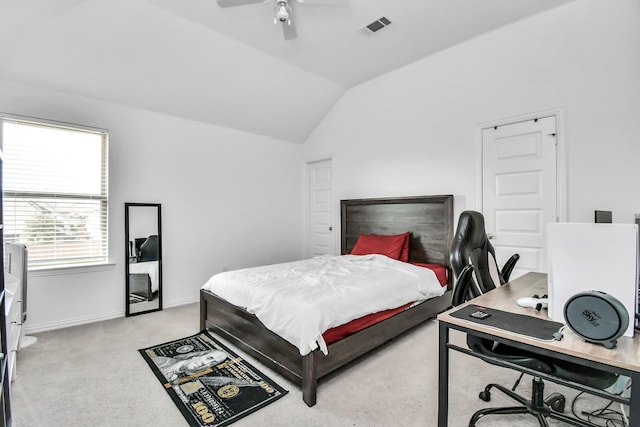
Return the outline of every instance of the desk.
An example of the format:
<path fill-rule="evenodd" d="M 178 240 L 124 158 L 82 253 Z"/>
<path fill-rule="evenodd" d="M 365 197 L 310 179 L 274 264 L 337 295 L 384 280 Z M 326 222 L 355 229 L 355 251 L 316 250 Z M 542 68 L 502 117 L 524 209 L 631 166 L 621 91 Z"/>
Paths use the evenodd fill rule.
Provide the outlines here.
<path fill-rule="evenodd" d="M 448 423 L 449 359 L 449 349 L 461 351 L 474 356 L 473 352 L 463 350 L 449 343 L 449 331 L 453 329 L 484 338 L 490 339 L 540 354 L 628 376 L 632 381 L 629 410 L 629 426 L 640 425 L 640 334 L 636 333 L 633 338 L 627 337 L 619 337 L 616 348 L 609 350 L 602 346 L 585 342 L 568 328 L 563 330 L 564 338 L 559 341 L 542 341 L 505 330 L 488 327 L 484 325 L 448 315 L 469 303 L 525 315 L 547 318 L 546 309 L 539 312 L 532 309 L 518 306 L 516 302 L 518 298 L 531 296 L 535 294 L 542 295 L 547 293 L 547 275 L 540 273 L 529 273 L 466 303 L 438 315 L 439 327 L 439 384 L 438 407 L 438 427 L 446 427 Z M 596 390 L 581 387 L 558 378 L 545 375 L 538 375 L 544 379 L 592 393 Z M 529 373 L 533 371 L 515 367 L 512 368 Z M 606 393 L 596 391 L 595 393 L 610 398 Z M 626 399 L 618 398 L 613 400 L 628 402 Z"/>

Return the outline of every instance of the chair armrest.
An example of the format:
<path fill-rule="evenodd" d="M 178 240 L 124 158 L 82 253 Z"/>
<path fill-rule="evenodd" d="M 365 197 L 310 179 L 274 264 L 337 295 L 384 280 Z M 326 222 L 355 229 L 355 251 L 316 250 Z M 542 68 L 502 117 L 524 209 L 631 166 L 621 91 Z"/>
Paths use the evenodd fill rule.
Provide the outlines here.
<path fill-rule="evenodd" d="M 509 281 L 509 278 L 516 264 L 520 257 L 520 255 L 518 254 L 513 254 L 507 261 L 504 265 L 500 274 L 505 282 L 505 283 Z"/>
<path fill-rule="evenodd" d="M 467 265 L 460 273 L 456 281 L 452 296 L 452 306 L 457 306 L 469 300 L 471 295 L 475 293 L 469 288 L 472 281 L 473 268 L 472 265 Z"/>

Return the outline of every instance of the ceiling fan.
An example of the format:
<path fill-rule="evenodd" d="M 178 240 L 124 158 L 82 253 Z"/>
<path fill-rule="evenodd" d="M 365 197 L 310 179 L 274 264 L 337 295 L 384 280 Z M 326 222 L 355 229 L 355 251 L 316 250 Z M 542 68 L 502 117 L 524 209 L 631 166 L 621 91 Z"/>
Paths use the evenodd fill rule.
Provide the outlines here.
<path fill-rule="evenodd" d="M 297 34 L 294 22 L 292 20 L 292 9 L 291 5 L 293 2 L 298 3 L 304 3 L 305 0 L 217 0 L 218 5 L 221 7 L 230 7 L 258 3 L 266 3 L 270 1 L 273 1 L 274 5 L 274 24 L 280 24 L 283 30 L 284 38 L 288 40 L 296 38 Z"/>

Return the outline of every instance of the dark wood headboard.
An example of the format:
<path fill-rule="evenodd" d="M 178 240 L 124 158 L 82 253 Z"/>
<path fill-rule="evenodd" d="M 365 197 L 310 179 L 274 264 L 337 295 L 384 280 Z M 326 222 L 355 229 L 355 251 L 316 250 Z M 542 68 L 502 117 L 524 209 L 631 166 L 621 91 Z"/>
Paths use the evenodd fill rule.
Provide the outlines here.
<path fill-rule="evenodd" d="M 390 198 L 362 199 L 341 200 L 341 253 L 349 253 L 361 234 L 391 235 L 411 231 L 410 248 L 410 262 L 435 263 L 449 266 L 449 254 L 453 233 L 453 195 L 448 195 Z"/>

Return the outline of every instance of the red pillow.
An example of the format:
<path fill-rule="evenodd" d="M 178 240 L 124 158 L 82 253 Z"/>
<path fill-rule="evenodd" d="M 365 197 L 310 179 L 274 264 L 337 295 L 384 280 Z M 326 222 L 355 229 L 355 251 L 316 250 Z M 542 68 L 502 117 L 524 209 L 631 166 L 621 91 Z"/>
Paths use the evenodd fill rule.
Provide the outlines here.
<path fill-rule="evenodd" d="M 364 234 L 359 236 L 358 240 L 350 253 L 356 255 L 379 254 L 385 255 L 393 259 L 408 262 L 409 256 L 409 238 L 410 232 L 397 235 L 368 235 Z"/>

